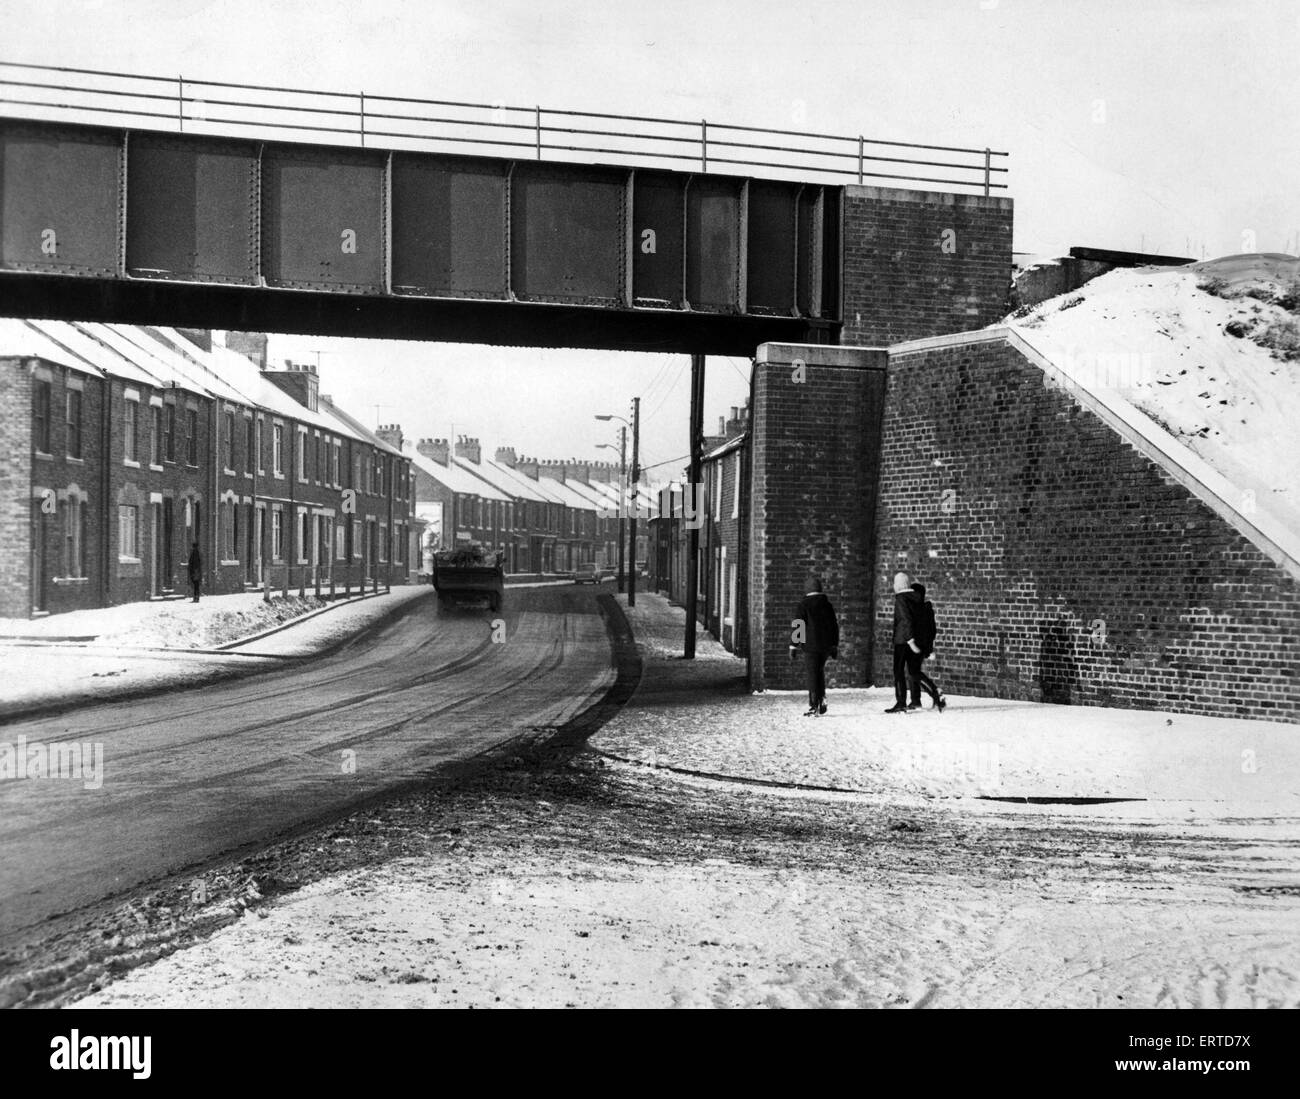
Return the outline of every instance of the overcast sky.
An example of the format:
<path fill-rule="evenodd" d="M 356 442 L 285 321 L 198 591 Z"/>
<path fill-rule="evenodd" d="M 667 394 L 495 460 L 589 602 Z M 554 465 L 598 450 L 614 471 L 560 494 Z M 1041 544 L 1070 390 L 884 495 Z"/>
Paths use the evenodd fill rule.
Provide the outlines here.
<path fill-rule="evenodd" d="M 655 0 L 553 3 L 546 0 L 121 0 L 0 0 L 0 59 L 221 80 L 688 118 L 1009 150 L 1017 251 L 1057 254 L 1075 244 L 1212 257 L 1246 250 L 1300 252 L 1300 4 L 1292 0 L 804 0 Z M 614 434 L 590 418 L 597 411 L 624 413 L 634 393 L 647 398 L 644 448 L 649 462 L 685 454 L 688 369 L 682 357 L 274 338 L 271 353 L 309 359 L 321 349 L 322 388 L 372 422 L 400 422 L 409 435 L 465 434 L 546 456 L 590 455 Z M 710 358 L 707 426 L 747 393 L 747 363 Z"/>

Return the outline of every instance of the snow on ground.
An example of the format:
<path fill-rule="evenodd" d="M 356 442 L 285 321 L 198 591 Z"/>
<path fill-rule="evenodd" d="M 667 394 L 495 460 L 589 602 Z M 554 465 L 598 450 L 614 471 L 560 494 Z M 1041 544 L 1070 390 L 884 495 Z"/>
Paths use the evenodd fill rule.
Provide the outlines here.
<path fill-rule="evenodd" d="M 1300 945 L 1294 853 L 1300 836 L 1297 817 L 1127 819 L 1112 806 L 1026 810 L 1001 804 L 917 797 L 875 742 L 905 733 L 917 744 L 937 742 L 937 729 L 957 712 L 876 718 L 877 697 L 847 720 L 785 718 L 801 710 L 797 696 L 748 697 L 736 683 L 737 662 L 704 636 L 695 663 L 676 660 L 682 614 L 658 596 L 640 595 L 631 615 L 646 665 L 642 687 L 595 743 L 651 751 L 659 766 L 628 764 L 585 751 L 568 765 L 540 769 L 510 760 L 455 789 L 414 793 L 242 862 L 227 875 L 283 897 L 245 910 L 242 896 L 220 901 L 231 923 L 208 938 L 113 980 L 114 964 L 99 962 L 92 991 L 76 1006 L 605 1007 L 1265 1007 L 1300 1007 Z M 1061 707 L 1039 707 L 1034 733 L 1075 763 L 1103 751 L 1118 776 L 1158 729 L 1121 720 L 1107 742 Z M 791 781 L 844 775 L 844 766 L 875 784 L 873 794 L 812 792 L 674 773 L 670 759 Z M 215 920 L 211 904 L 188 917 L 183 890 L 142 900 L 122 925 L 144 920 L 143 956 L 165 952 L 148 921 Z M 1193 752 L 1159 753 L 1161 768 L 1197 770 Z M 1272 736 L 1276 726 L 1236 722 L 1219 735 Z M 1014 723 L 1004 710 L 978 736 L 1001 735 Z"/>
<path fill-rule="evenodd" d="M 1270 254 L 1234 256 L 1183 267 L 1116 269 L 1078 288 L 1001 322 L 1019 330 L 1034 347 L 1075 374 L 1093 378 L 1098 387 L 1115 389 L 1245 492 L 1254 491 L 1256 504 L 1300 532 L 1300 448 L 1294 445 L 1295 425 L 1300 419 L 1300 333 L 1296 300 L 1300 259 Z"/>
<path fill-rule="evenodd" d="M 32 620 L 0 619 L 0 651 L 6 671 L 0 685 L 0 717 L 11 717 L 33 708 L 81 704 L 171 688 L 180 689 L 270 664 L 278 658 L 307 656 L 331 647 L 412 599 L 430 595 L 428 586 L 403 586 L 385 594 L 328 604 L 291 597 L 264 605 L 260 593 L 203 597 L 198 605 L 188 601 L 135 603 Z M 86 637 L 85 643 L 63 643 L 47 639 L 54 637 Z M 213 653 L 210 646 L 225 643 L 225 653 Z M 260 636 L 283 623 L 285 628 Z M 240 644 L 238 638 L 256 638 Z"/>
<path fill-rule="evenodd" d="M 893 689 L 830 690 L 827 716 L 805 718 L 806 695 L 801 692 L 698 694 L 690 677 L 709 676 L 739 688 L 746 665 L 704 634 L 697 643 L 697 667 L 656 674 L 653 663 L 636 698 L 636 711 L 617 717 L 591 738 L 591 747 L 620 758 L 675 769 L 839 789 L 932 797 L 1145 798 L 1144 812 L 1186 813 L 1190 802 L 1214 802 L 1213 812 L 1250 808 L 1300 813 L 1300 726 L 1149 711 L 1051 705 L 1002 699 L 950 696 L 943 714 L 928 708 L 899 716 L 882 712 L 893 704 Z M 643 651 L 653 658 L 679 654 L 685 614 L 658 595 L 641 597 L 628 614 Z"/>

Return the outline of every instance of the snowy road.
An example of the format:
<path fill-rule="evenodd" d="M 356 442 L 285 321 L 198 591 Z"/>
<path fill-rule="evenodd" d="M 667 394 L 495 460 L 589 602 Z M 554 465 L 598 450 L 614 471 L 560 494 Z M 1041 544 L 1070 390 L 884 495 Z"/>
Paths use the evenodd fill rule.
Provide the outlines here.
<path fill-rule="evenodd" d="M 511 593 L 496 630 L 487 611 L 439 612 L 432 598 L 415 600 L 401 615 L 332 656 L 252 678 L 133 702 L 95 707 L 3 727 L 0 740 L 52 760 L 57 748 L 75 749 L 88 764 L 102 751 L 102 771 L 94 779 L 35 777 L 0 781 L 0 944 L 42 921 L 348 809 L 376 794 L 419 779 L 445 763 L 470 757 L 542 726 L 560 725 L 602 695 L 614 679 L 610 646 L 594 592 L 562 588 Z"/>

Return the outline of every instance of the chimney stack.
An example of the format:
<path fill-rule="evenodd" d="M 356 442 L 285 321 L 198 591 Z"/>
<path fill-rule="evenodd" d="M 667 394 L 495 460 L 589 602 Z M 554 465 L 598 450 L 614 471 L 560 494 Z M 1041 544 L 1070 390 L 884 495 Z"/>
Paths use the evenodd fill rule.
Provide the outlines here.
<path fill-rule="evenodd" d="M 513 447 L 497 447 L 495 454 L 495 461 L 500 464 L 505 465 L 511 468 L 515 468 L 518 460 L 515 451 Z"/>
<path fill-rule="evenodd" d="M 255 333 L 228 331 L 225 336 L 225 347 L 243 355 L 262 370 L 267 369 L 267 336 L 263 333 Z"/>
<path fill-rule="evenodd" d="M 403 444 L 403 435 L 399 425 L 393 424 L 379 426 L 375 433 L 380 439 L 401 452 Z"/>
<path fill-rule="evenodd" d="M 460 436 L 457 440 L 455 448 L 455 457 L 467 459 L 475 464 L 479 464 L 481 460 L 481 449 L 480 442 L 476 437 Z"/>
<path fill-rule="evenodd" d="M 314 368 L 304 364 L 296 364 L 287 360 L 282 368 L 263 368 L 263 376 L 300 404 L 314 412 L 318 410 L 319 381 Z"/>
<path fill-rule="evenodd" d="M 426 439 L 419 440 L 416 448 L 419 454 L 445 467 L 449 464 L 449 447 L 447 439 Z"/>
<path fill-rule="evenodd" d="M 521 456 L 515 468 L 522 472 L 531 479 L 537 480 L 539 476 L 539 462 L 534 458 L 530 458 Z"/>

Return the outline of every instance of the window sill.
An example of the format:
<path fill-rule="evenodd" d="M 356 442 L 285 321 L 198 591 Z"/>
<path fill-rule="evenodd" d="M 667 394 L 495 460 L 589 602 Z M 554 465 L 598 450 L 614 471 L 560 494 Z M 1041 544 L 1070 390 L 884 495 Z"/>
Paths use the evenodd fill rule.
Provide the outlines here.
<path fill-rule="evenodd" d="M 229 477 L 234 477 L 238 476 L 237 472 L 233 469 L 224 466 L 223 471 L 223 475 Z"/>
<path fill-rule="evenodd" d="M 39 459 L 53 461 L 54 457 L 52 453 L 36 450 L 34 453 L 34 458 Z"/>
<path fill-rule="evenodd" d="M 84 458 L 68 455 L 65 459 L 67 463 L 84 466 L 87 462 Z"/>
<path fill-rule="evenodd" d="M 89 578 L 85 577 L 53 577 L 51 582 L 57 585 L 68 585 L 73 586 L 87 584 Z"/>
<path fill-rule="evenodd" d="M 221 567 L 239 566 L 242 562 L 237 558 L 232 559 L 221 559 L 219 563 Z"/>
<path fill-rule="evenodd" d="M 119 555 L 118 560 L 118 564 L 124 564 L 137 565 L 141 564 L 141 558 L 131 556 Z"/>
<path fill-rule="evenodd" d="M 130 459 L 123 459 L 123 465 L 128 468 L 137 469 L 141 469 L 141 463 L 138 461 Z"/>
<path fill-rule="evenodd" d="M 149 469 L 154 472 L 165 472 L 165 469 L 163 465 L 157 464 L 150 462 Z"/>

